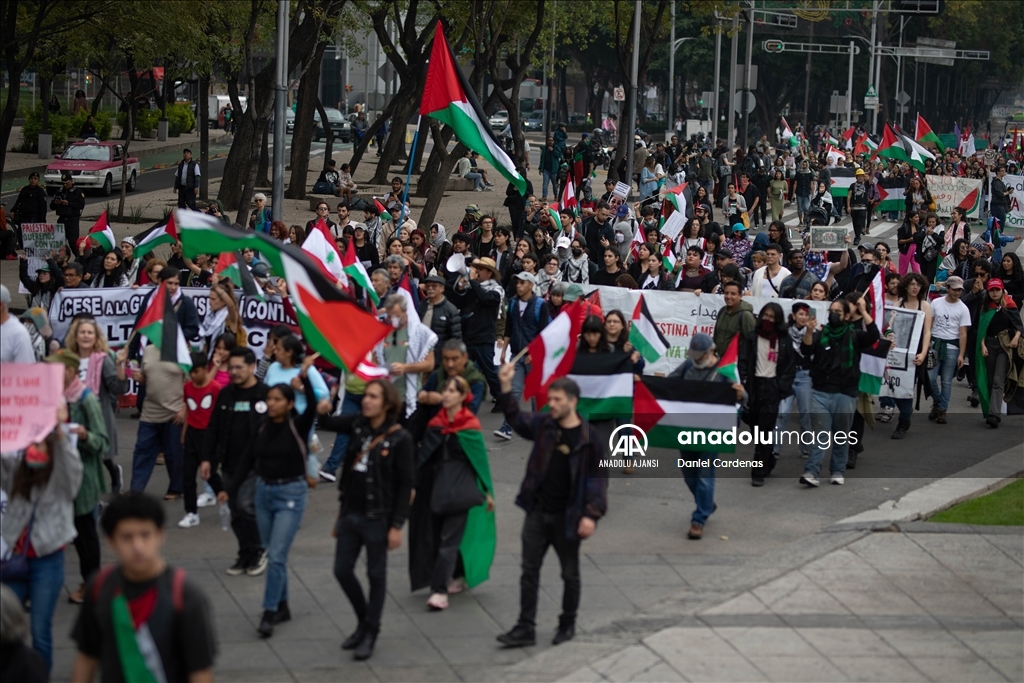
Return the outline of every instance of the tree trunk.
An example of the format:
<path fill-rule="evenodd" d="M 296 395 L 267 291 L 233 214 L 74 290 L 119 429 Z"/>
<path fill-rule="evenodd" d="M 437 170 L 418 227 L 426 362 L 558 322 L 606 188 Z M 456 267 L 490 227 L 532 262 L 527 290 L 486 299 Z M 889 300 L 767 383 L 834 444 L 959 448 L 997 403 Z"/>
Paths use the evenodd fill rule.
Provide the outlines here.
<path fill-rule="evenodd" d="M 167 86 L 170 79 L 167 78 L 168 69 L 165 62 L 164 76 L 160 88 L 153 87 L 158 108 L 161 112 L 160 120 L 167 120 L 167 107 L 168 103 Z M 155 74 L 151 68 L 149 73 L 155 87 Z"/>
<path fill-rule="evenodd" d="M 560 109 L 559 114 L 560 120 L 569 123 L 569 104 L 567 99 L 566 68 L 562 67 L 559 72 L 558 76 L 559 80 L 559 91 Z"/>
<path fill-rule="evenodd" d="M 310 159 L 310 150 L 314 127 L 312 113 L 317 107 L 317 96 L 321 73 L 322 57 L 327 43 L 319 43 L 300 81 L 297 95 L 295 127 L 292 137 L 289 184 L 285 196 L 292 199 L 304 199 L 306 195 L 306 184 Z M 331 152 L 329 148 L 325 153 L 324 160 L 330 159 Z"/>
<path fill-rule="evenodd" d="M 244 184 L 241 189 L 241 196 L 236 221 L 237 225 L 246 225 L 247 216 L 250 202 L 255 190 L 257 174 L 257 165 L 250 162 L 248 166 L 248 173 L 247 177 L 243 178 Z M 253 140 L 260 140 L 263 136 L 267 128 L 268 122 L 268 118 L 265 117 L 257 120 L 256 124 L 251 124 L 254 129 Z M 260 152 L 258 150 L 254 150 L 256 155 Z"/>
<path fill-rule="evenodd" d="M 257 169 L 256 184 L 262 187 L 273 186 L 269 174 L 270 163 L 269 146 L 269 119 L 264 126 L 261 140 L 259 160 Z"/>
<path fill-rule="evenodd" d="M 91 105 L 91 113 L 94 117 L 97 115 L 102 104 L 102 99 L 105 93 L 108 89 L 105 81 L 101 81 L 99 89 Z"/>
<path fill-rule="evenodd" d="M 6 102 L 0 120 L 0 168 L 4 167 L 7 151 L 9 147 L 11 133 L 16 115 L 18 110 L 20 95 L 20 87 L 8 87 Z M 20 72 L 19 72 L 9 79 L 11 83 L 20 83 Z"/>
<path fill-rule="evenodd" d="M 333 145 L 335 140 L 335 136 L 330 126 L 325 126 L 326 144 L 325 142 L 324 168 L 326 168 L 326 162 L 332 158 L 333 152 Z M 327 121 L 325 108 L 318 94 L 315 99 L 315 105 L 322 121 Z"/>
<path fill-rule="evenodd" d="M 406 123 L 415 111 L 419 103 L 415 89 L 409 88 L 407 93 L 398 95 L 392 100 L 398 102 L 395 107 L 395 113 L 391 118 L 391 132 L 388 136 L 374 175 L 370 181 L 371 184 L 387 184 L 391 166 L 401 161 L 399 157 L 399 151 L 404 152 L 404 136 Z"/>
<path fill-rule="evenodd" d="M 41 133 L 49 133 L 49 119 L 50 113 L 49 108 L 49 104 L 51 80 L 47 78 L 40 78 L 40 96 L 43 107 L 42 126 Z"/>
<path fill-rule="evenodd" d="M 426 166 L 420 176 L 415 196 L 426 199 L 437 182 L 443 159 L 447 156 L 446 147 L 454 132 L 446 125 L 443 129 L 440 123 L 433 119 L 427 119 L 429 133 L 435 142 L 427 161 Z M 442 186 L 446 186 L 448 175 L 441 179 Z M 420 142 L 425 142 L 425 138 Z"/>
<path fill-rule="evenodd" d="M 351 172 L 354 176 L 359 163 L 370 141 L 382 124 L 392 116 L 397 105 L 397 98 L 393 97 L 381 112 L 381 117 L 369 126 L 366 133 L 358 144 L 354 144 L 353 153 L 350 162 Z M 354 139 L 354 125 L 352 134 Z"/>

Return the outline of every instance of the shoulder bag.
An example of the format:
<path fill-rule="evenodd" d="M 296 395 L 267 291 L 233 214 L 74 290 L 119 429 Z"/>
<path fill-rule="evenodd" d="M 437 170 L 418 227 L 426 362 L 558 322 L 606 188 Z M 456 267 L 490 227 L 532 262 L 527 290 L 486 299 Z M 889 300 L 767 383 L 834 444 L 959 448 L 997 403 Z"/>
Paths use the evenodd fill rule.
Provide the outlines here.
<path fill-rule="evenodd" d="M 431 498 L 431 510 L 435 515 L 445 516 L 463 513 L 476 506 L 485 502 L 486 498 L 479 488 L 475 471 L 466 458 L 450 458 L 448 450 L 448 438 L 443 445 L 442 460 L 436 467 Z"/>

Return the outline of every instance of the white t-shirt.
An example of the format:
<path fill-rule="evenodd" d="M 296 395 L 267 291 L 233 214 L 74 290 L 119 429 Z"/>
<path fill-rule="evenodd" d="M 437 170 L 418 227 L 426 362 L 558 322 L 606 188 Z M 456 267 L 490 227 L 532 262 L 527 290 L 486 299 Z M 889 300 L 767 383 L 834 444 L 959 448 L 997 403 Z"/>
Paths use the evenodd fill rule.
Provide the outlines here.
<path fill-rule="evenodd" d="M 931 302 L 933 317 L 932 337 L 936 339 L 951 340 L 959 341 L 960 327 L 970 327 L 971 323 L 970 310 L 961 300 L 952 305 L 944 297 Z"/>
<path fill-rule="evenodd" d="M 30 336 L 24 325 L 14 315 L 9 315 L 7 321 L 0 325 L 0 362 L 25 363 L 35 363 L 36 359 Z"/>

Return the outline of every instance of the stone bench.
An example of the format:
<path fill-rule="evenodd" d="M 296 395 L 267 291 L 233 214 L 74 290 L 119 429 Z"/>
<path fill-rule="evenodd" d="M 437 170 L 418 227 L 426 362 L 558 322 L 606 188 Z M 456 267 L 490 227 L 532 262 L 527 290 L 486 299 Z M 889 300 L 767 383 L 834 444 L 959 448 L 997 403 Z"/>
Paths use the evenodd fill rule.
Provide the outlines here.
<path fill-rule="evenodd" d="M 473 191 L 474 187 L 473 181 L 468 179 L 453 176 L 448 179 L 446 186 L 446 191 Z"/>

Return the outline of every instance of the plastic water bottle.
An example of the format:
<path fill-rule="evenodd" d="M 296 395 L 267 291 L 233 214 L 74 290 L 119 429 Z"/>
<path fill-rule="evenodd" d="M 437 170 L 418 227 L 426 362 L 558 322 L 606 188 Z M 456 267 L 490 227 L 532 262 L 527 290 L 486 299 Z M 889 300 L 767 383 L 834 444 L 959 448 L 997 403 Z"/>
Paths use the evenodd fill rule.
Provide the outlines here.
<path fill-rule="evenodd" d="M 231 513 L 227 503 L 221 503 L 219 506 L 219 513 L 221 530 L 225 532 L 229 530 L 231 522 Z"/>

